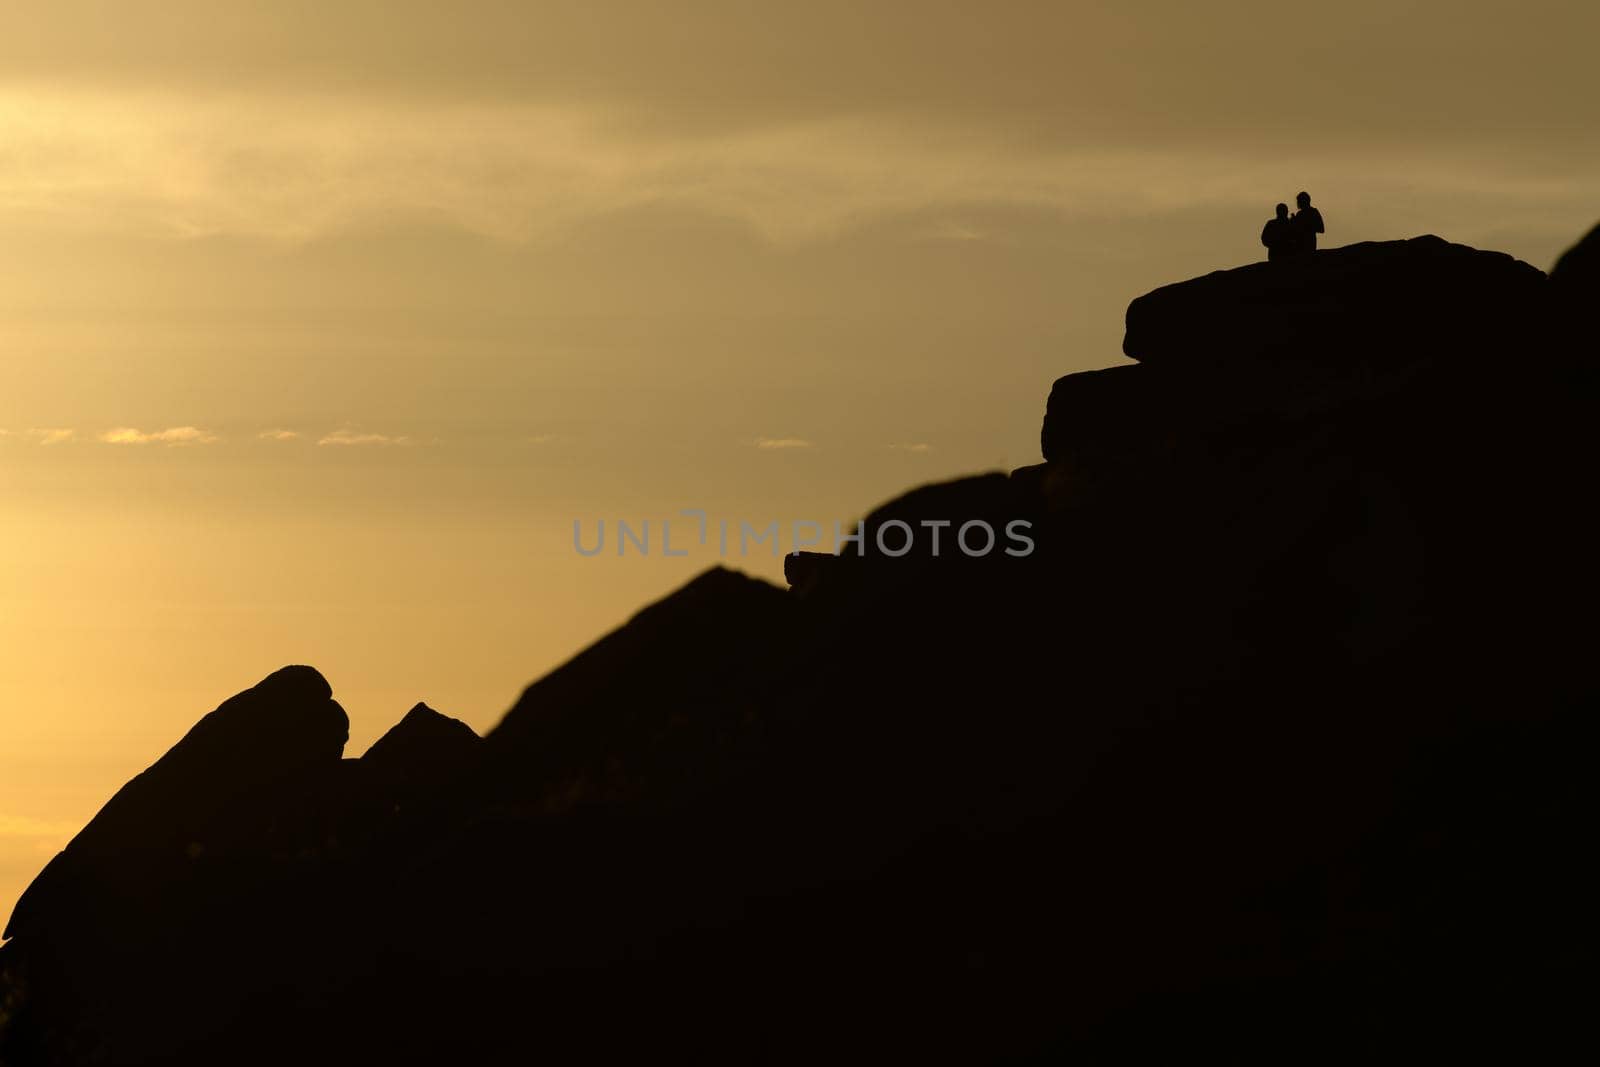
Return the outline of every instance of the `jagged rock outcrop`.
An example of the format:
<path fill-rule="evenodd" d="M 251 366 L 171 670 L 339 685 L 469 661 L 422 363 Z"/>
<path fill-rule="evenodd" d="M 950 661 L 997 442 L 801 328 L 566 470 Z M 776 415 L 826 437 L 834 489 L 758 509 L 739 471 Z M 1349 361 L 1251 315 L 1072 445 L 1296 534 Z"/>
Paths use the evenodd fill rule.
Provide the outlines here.
<path fill-rule="evenodd" d="M 1558 259 L 1550 274 L 1551 287 L 1556 301 L 1555 323 L 1558 334 L 1555 344 L 1560 350 L 1561 357 L 1572 359 L 1579 368 L 1593 372 L 1594 364 L 1589 358 L 1600 334 L 1600 226 L 1597 226 Z"/>
<path fill-rule="evenodd" d="M 1560 256 L 1550 273 L 1550 280 L 1560 290 L 1593 297 L 1600 288 L 1600 225 L 1589 231 L 1579 242 Z"/>
<path fill-rule="evenodd" d="M 392 790 L 409 791 L 436 786 L 459 773 L 481 754 L 482 739 L 463 721 L 446 716 L 420 701 L 393 727 L 375 742 L 362 756 L 360 762 L 364 770 L 381 780 Z"/>
<path fill-rule="evenodd" d="M 1594 792 L 1581 761 L 1595 744 L 1586 614 L 1600 590 L 1592 549 L 1600 528 L 1581 492 L 1593 466 L 1594 335 L 1551 330 L 1549 291 L 1590 286 L 1574 258 L 1551 281 L 1516 261 L 1427 238 L 1320 252 L 1310 262 L 1242 268 L 1156 291 L 1129 308 L 1131 366 L 1062 378 L 1048 403 L 1044 464 L 921 487 L 868 514 L 865 553 L 794 558 L 789 592 L 720 568 L 704 573 L 533 685 L 482 742 L 421 705 L 359 761 L 316 758 L 293 783 L 263 782 L 228 812 L 299 812 L 236 856 L 235 878 L 205 872 L 137 938 L 123 967 L 105 965 L 129 943 L 114 927 L 68 956 L 30 920 L 0 954 L 0 1053 L 24 1062 L 279 1063 L 314 1053 L 325 1062 L 480 1062 L 692 1056 L 705 1061 L 856 1059 L 1162 1061 L 1209 1051 L 1243 1062 L 1412 1056 L 1537 1059 L 1587 1037 L 1587 956 L 1577 931 L 1591 895 L 1578 870 Z M 955 527 L 1026 520 L 1034 552 L 950 552 Z M 394 812 L 391 771 L 417 786 Z"/>

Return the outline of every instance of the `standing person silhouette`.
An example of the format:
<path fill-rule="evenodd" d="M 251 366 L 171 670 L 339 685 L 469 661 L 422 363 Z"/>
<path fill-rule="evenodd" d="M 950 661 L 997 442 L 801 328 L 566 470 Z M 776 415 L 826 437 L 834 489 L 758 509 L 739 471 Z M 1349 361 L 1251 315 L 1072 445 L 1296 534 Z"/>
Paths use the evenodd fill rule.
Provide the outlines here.
<path fill-rule="evenodd" d="M 1268 250 L 1268 261 L 1274 261 L 1284 258 L 1292 254 L 1297 236 L 1290 218 L 1287 205 L 1279 202 L 1276 206 L 1275 217 L 1267 221 L 1261 233 L 1261 242 Z"/>
<path fill-rule="evenodd" d="M 1311 198 L 1307 192 L 1301 191 L 1296 198 L 1297 210 L 1291 220 L 1296 239 L 1293 243 L 1297 252 L 1309 253 L 1316 251 L 1317 235 L 1325 232 L 1323 217 L 1318 209 L 1311 206 Z"/>

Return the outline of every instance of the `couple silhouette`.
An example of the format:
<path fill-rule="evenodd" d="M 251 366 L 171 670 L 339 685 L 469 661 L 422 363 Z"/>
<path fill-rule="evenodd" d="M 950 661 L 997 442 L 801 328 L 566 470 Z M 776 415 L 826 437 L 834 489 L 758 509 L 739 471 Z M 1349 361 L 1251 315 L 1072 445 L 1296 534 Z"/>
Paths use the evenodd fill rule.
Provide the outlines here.
<path fill-rule="evenodd" d="M 1269 262 L 1316 251 L 1317 234 L 1324 233 L 1324 223 L 1320 211 L 1311 205 L 1311 198 L 1307 192 L 1301 191 L 1296 198 L 1298 210 L 1290 217 L 1286 203 L 1277 203 L 1275 217 L 1267 221 L 1261 235 L 1261 242 L 1268 250 Z"/>

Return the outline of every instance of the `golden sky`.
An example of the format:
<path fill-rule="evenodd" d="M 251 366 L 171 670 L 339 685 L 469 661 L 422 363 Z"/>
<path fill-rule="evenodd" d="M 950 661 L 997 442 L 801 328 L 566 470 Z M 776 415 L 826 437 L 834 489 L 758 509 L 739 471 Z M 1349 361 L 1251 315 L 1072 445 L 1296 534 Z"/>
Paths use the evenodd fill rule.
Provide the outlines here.
<path fill-rule="evenodd" d="M 846 520 L 921 480 L 1035 462 L 1044 399 L 1055 376 L 1117 361 L 1125 304 L 1154 285 L 1260 258 L 1256 237 L 1273 204 L 1308 188 L 1327 217 L 1329 245 L 1432 232 L 1546 265 L 1600 215 L 1600 4 L 1509 3 L 854 2 L 80 2 L 0 6 L 0 909 L 122 782 L 154 760 L 204 711 L 289 661 L 321 667 L 350 714 L 356 755 L 419 699 L 486 731 L 529 681 L 717 557 L 578 558 L 571 523 L 659 518 L 693 507 L 737 521 Z M 775 578 L 781 563 L 763 554 L 742 564 Z"/>

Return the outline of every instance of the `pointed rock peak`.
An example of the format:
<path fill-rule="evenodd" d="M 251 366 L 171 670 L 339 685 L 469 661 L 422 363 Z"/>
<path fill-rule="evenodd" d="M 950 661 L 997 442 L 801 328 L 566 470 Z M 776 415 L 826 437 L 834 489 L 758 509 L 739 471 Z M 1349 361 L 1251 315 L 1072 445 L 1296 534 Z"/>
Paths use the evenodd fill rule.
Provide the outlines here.
<path fill-rule="evenodd" d="M 1575 245 L 1562 254 L 1552 269 L 1550 277 L 1557 286 L 1565 288 L 1579 286 L 1586 288 L 1595 288 L 1600 281 L 1600 224 L 1592 229 Z"/>
<path fill-rule="evenodd" d="M 400 721 L 371 746 L 363 756 L 362 760 L 383 759 L 390 750 L 406 745 L 423 741 L 457 745 L 474 743 L 481 740 L 473 729 L 461 720 L 440 713 L 423 702 L 417 702 Z"/>
<path fill-rule="evenodd" d="M 470 730 L 463 721 L 444 715 L 423 702 L 417 702 L 401 720 L 401 724 L 419 722 L 436 722 L 441 721 L 455 724 Z"/>
<path fill-rule="evenodd" d="M 697 597 L 728 595 L 738 596 L 742 595 L 765 596 L 775 588 L 770 583 L 740 571 L 719 564 L 711 567 L 697 575 L 677 591 L 657 603 L 666 603 L 682 597 L 692 598 Z"/>
<path fill-rule="evenodd" d="M 602 718 L 589 718 L 584 709 L 670 705 L 674 699 L 701 699 L 699 679 L 706 677 L 730 678 L 746 676 L 773 648 L 780 647 L 793 618 L 794 606 L 787 589 L 717 564 L 673 592 L 638 612 L 627 622 L 527 688 L 513 708 L 489 734 L 489 744 L 502 753 L 537 744 L 542 731 L 570 718 L 583 721 L 583 733 L 596 736 L 605 729 Z M 689 683 L 695 695 L 682 694 L 674 687 Z"/>
<path fill-rule="evenodd" d="M 407 777 L 433 773 L 456 766 L 475 752 L 482 739 L 465 722 L 442 714 L 419 701 L 405 716 L 366 751 L 360 761 L 364 766 Z"/>

